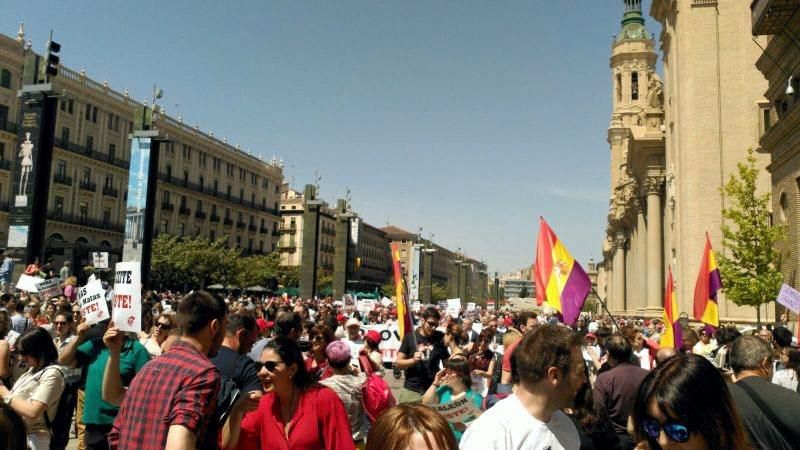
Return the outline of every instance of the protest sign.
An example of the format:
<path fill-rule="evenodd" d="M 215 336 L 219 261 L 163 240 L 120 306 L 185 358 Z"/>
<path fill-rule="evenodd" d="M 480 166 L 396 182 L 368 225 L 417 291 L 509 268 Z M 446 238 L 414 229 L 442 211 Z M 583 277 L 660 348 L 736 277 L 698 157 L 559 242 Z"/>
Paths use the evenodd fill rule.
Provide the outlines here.
<path fill-rule="evenodd" d="M 472 302 L 468 302 L 467 305 L 466 309 L 467 311 L 471 311 L 475 310 L 476 306 L 476 303 Z"/>
<path fill-rule="evenodd" d="M 353 312 L 356 308 L 356 299 L 354 299 L 352 295 L 348 294 L 344 294 L 342 298 L 343 306 L 343 310 L 349 312 Z"/>
<path fill-rule="evenodd" d="M 23 291 L 37 293 L 38 291 L 36 285 L 46 280 L 42 279 L 44 278 L 29 276 L 30 275 L 21 274 L 16 284 L 15 283 L 15 288 Z"/>
<path fill-rule="evenodd" d="M 482 330 L 482 324 L 479 322 L 474 322 L 472 325 L 472 330 L 476 332 L 478 334 L 480 334 Z"/>
<path fill-rule="evenodd" d="M 78 289 L 78 296 L 81 310 L 81 314 L 85 319 L 87 325 L 92 325 L 109 318 L 109 313 L 105 297 L 105 291 L 100 280 L 95 280 L 90 282 L 85 286 Z"/>
<path fill-rule="evenodd" d="M 381 305 L 384 307 L 389 307 L 393 305 L 393 301 L 390 299 L 386 297 L 383 297 L 381 300 Z"/>
<path fill-rule="evenodd" d="M 468 423 L 475 419 L 481 413 L 473 401 L 467 397 L 465 393 L 462 393 L 449 402 L 436 405 L 428 405 L 441 415 L 450 423 Z"/>
<path fill-rule="evenodd" d="M 364 313 L 368 313 L 374 310 L 375 307 L 377 303 L 377 301 L 372 299 L 364 299 L 359 301 L 359 310 L 363 312 Z"/>
<path fill-rule="evenodd" d="M 414 301 L 412 304 L 412 311 L 416 313 L 418 313 L 421 309 L 421 302 L 419 301 Z"/>
<path fill-rule="evenodd" d="M 487 311 L 494 311 L 495 309 L 495 301 L 493 300 L 488 300 L 487 303 L 486 307 Z"/>
<path fill-rule="evenodd" d="M 63 292 L 60 285 L 60 280 L 57 278 L 53 278 L 42 281 L 36 284 L 36 288 L 39 294 L 40 299 L 46 300 L 61 295 Z"/>
<path fill-rule="evenodd" d="M 91 274 L 88 278 L 87 283 L 92 281 L 96 280 L 96 278 L 94 274 Z"/>
<path fill-rule="evenodd" d="M 94 268 L 99 269 L 108 269 L 108 262 L 109 252 L 93 252 L 93 264 Z"/>
<path fill-rule="evenodd" d="M 449 315 L 454 318 L 458 317 L 460 313 L 461 307 L 461 301 L 460 297 L 455 299 L 447 299 L 447 306 L 445 312 L 445 314 Z"/>
<path fill-rule="evenodd" d="M 142 306 L 141 303 L 141 269 L 140 262 L 120 262 L 116 264 L 115 271 L 114 295 L 112 303 L 112 316 L 116 326 L 122 331 L 128 331 L 137 332 L 141 331 Z"/>
<path fill-rule="evenodd" d="M 445 310 L 446 309 L 448 304 L 447 301 L 440 301 L 439 300 L 438 305 L 441 310 Z"/>
<path fill-rule="evenodd" d="M 384 362 L 394 362 L 401 343 L 399 337 L 399 333 L 396 325 L 377 324 L 375 325 L 369 325 L 361 327 L 366 331 L 373 330 L 377 331 L 381 336 L 381 341 L 379 345 L 379 350 L 381 351 Z"/>
<path fill-rule="evenodd" d="M 780 290 L 779 294 L 777 298 L 777 302 L 794 312 L 800 314 L 800 292 L 799 292 L 788 285 L 787 284 L 783 284 Z"/>

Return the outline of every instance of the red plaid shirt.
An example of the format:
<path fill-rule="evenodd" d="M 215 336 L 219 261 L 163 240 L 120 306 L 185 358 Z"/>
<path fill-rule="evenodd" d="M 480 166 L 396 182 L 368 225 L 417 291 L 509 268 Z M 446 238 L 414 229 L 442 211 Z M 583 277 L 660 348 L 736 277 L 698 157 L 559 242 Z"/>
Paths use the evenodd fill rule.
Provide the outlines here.
<path fill-rule="evenodd" d="M 216 406 L 216 400 L 220 386 L 220 373 L 209 359 L 187 343 L 179 341 L 174 344 L 167 353 L 148 362 L 135 377 L 132 382 L 109 435 L 110 449 L 162 450 L 165 446 L 170 425 L 184 426 L 198 436 L 197 448 L 202 448 L 209 443 L 200 442 L 204 433 L 198 431 L 206 429 Z"/>

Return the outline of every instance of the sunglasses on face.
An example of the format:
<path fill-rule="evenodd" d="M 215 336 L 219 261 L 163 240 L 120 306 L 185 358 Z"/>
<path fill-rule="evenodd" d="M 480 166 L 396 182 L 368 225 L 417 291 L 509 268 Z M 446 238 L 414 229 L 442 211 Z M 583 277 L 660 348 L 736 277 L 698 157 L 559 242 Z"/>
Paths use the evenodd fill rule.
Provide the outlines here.
<path fill-rule="evenodd" d="M 277 362 L 273 361 L 261 362 L 258 361 L 253 364 L 255 364 L 256 372 L 260 372 L 262 368 L 264 368 L 269 372 L 275 372 L 276 369 L 279 364 L 285 364 L 282 362 Z"/>
<path fill-rule="evenodd" d="M 172 328 L 173 327 L 169 324 L 162 323 L 158 323 L 157 322 L 156 327 L 163 330 L 171 330 Z"/>
<path fill-rule="evenodd" d="M 438 322 L 432 321 L 427 321 L 425 322 L 428 326 L 432 327 L 436 327 L 438 324 Z"/>
<path fill-rule="evenodd" d="M 662 428 L 669 439 L 675 442 L 684 443 L 688 441 L 690 436 L 690 432 L 687 425 L 672 421 L 663 424 L 656 420 L 652 419 L 645 419 L 642 423 L 642 429 L 647 435 L 653 439 L 658 439 Z"/>
<path fill-rule="evenodd" d="M 325 339 L 322 336 L 318 335 L 311 337 L 311 340 L 315 342 L 319 341 L 323 341 Z"/>
<path fill-rule="evenodd" d="M 66 326 L 67 324 L 67 322 L 65 321 L 57 321 L 53 323 L 55 324 L 53 325 L 58 326 Z"/>

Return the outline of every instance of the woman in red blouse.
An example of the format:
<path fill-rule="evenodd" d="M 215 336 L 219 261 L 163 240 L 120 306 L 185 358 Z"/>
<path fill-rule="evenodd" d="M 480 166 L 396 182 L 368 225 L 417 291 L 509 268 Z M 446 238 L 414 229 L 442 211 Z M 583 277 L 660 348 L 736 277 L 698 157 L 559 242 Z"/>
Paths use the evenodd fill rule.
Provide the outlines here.
<path fill-rule="evenodd" d="M 245 406 L 234 408 L 223 429 L 222 443 L 225 449 L 255 450 L 307 450 L 324 448 L 328 450 L 355 450 L 347 414 L 341 401 L 334 391 L 315 382 L 306 370 L 301 352 L 296 343 L 286 337 L 278 337 L 268 343 L 261 355 L 261 361 L 255 364 L 265 392 L 255 408 L 252 397 L 249 401 L 239 402 L 238 406 L 250 403 L 254 410 L 244 415 Z"/>
<path fill-rule="evenodd" d="M 320 381 L 330 377 L 334 374 L 329 366 L 325 350 L 330 343 L 336 340 L 334 332 L 331 328 L 326 325 L 317 325 L 309 330 L 309 336 L 312 346 L 308 358 L 305 359 L 305 367 L 314 381 Z"/>

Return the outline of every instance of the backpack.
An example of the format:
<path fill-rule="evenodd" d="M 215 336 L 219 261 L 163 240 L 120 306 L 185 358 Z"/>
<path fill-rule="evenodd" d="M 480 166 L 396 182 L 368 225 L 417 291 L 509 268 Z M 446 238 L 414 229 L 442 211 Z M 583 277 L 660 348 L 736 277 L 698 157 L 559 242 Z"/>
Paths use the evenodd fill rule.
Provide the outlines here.
<path fill-rule="evenodd" d="M 396 401 L 388 385 L 385 380 L 373 371 L 369 358 L 364 354 L 360 354 L 359 359 L 360 363 L 367 377 L 362 389 L 362 401 L 365 412 L 370 422 L 372 424 L 383 411 L 396 405 Z"/>
<path fill-rule="evenodd" d="M 57 370 L 64 380 L 64 388 L 59 398 L 56 414 L 51 421 L 45 406 L 44 416 L 45 424 L 51 433 L 50 450 L 62 449 L 67 446 L 69 439 L 69 431 L 71 423 L 71 415 L 68 407 L 70 402 L 68 400 L 70 393 L 66 380 L 66 376 L 62 369 L 57 366 L 49 366 L 42 370 L 42 374 L 39 375 L 39 380 L 47 369 L 53 368 Z"/>

